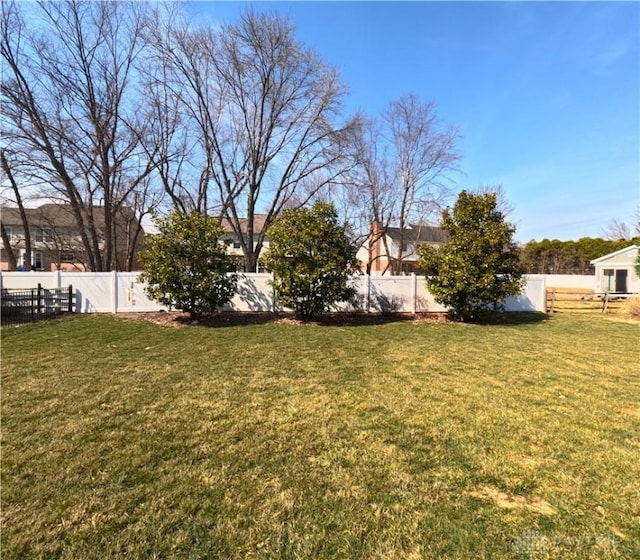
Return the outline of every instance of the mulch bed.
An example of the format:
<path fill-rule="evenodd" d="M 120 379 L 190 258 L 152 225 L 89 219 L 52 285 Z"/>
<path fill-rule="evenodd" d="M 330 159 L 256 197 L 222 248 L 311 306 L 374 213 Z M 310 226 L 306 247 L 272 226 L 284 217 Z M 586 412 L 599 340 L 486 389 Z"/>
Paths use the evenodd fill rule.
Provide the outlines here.
<path fill-rule="evenodd" d="M 347 313 L 329 313 L 317 319 L 306 321 L 301 320 L 288 313 L 258 312 L 224 312 L 204 314 L 198 318 L 191 318 L 188 313 L 180 312 L 141 312 L 137 313 L 117 313 L 116 317 L 135 320 L 142 320 L 168 327 L 178 327 L 195 326 L 218 327 L 275 323 L 291 325 L 321 325 L 350 326 L 383 324 L 402 321 L 431 322 L 447 322 L 446 313 L 420 313 L 416 314 L 406 313 L 383 314 Z"/>

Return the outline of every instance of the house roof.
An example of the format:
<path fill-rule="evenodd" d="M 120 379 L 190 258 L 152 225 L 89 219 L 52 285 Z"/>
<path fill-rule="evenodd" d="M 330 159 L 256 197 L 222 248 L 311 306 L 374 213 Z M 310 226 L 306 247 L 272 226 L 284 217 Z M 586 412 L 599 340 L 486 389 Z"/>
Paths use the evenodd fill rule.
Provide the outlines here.
<path fill-rule="evenodd" d="M 448 240 L 448 233 L 443 229 L 437 226 L 420 225 L 412 224 L 404 230 L 404 235 L 401 235 L 402 229 L 391 227 L 387 228 L 387 234 L 393 241 L 399 241 L 402 236 L 404 241 L 416 244 L 431 243 L 442 243 Z"/>
<path fill-rule="evenodd" d="M 608 254 L 598 258 L 590 261 L 594 265 L 608 260 L 614 257 L 624 254 L 628 252 L 631 253 L 640 249 L 637 245 L 633 245 Z"/>
<path fill-rule="evenodd" d="M 265 227 L 265 223 L 267 218 L 267 214 L 254 214 L 254 232 L 257 233 L 262 231 Z M 222 218 L 222 224 L 223 230 L 227 233 L 234 233 L 235 231 L 231 221 L 226 218 Z M 240 218 L 239 220 L 241 232 L 246 234 L 247 230 L 248 219 L 246 218 Z"/>
<path fill-rule="evenodd" d="M 29 224 L 33 227 L 76 227 L 76 221 L 69 205 L 44 204 L 36 208 L 25 208 L 25 213 Z M 0 218 L 5 225 L 10 226 L 14 225 L 23 226 L 18 208 L 12 207 L 2 207 Z"/>
<path fill-rule="evenodd" d="M 66 204 L 61 204 L 47 203 L 35 208 L 25 208 L 28 223 L 31 227 L 54 228 L 77 228 L 77 221 L 70 205 Z M 23 226 L 18 207 L 1 206 L 0 211 L 0 220 L 6 226 Z M 117 214 L 117 224 L 123 223 L 135 219 L 132 209 L 124 206 Z M 97 227 L 100 228 L 104 227 L 104 207 L 100 206 L 93 206 L 93 217 Z"/>

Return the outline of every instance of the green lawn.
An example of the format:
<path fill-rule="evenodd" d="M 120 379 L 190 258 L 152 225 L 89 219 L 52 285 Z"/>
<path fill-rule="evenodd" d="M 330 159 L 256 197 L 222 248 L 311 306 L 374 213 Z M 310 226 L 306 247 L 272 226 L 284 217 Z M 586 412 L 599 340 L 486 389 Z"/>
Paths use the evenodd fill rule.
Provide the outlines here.
<path fill-rule="evenodd" d="M 174 328 L 104 315 L 91 316 L 2 330 L 2 559 L 212 558 L 477 559 L 529 558 L 574 559 L 640 558 L 640 325 L 599 316 L 558 315 L 542 321 L 526 315 L 518 324 L 472 325 L 405 321 L 358 325 L 300 325 L 276 323 Z"/>

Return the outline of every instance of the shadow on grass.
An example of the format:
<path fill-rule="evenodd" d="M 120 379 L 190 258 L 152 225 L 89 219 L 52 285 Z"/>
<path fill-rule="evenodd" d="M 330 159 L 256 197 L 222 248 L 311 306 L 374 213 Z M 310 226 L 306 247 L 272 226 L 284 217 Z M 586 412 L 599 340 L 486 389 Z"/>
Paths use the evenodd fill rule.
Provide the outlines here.
<path fill-rule="evenodd" d="M 37 325 L 68 322 L 77 318 L 79 314 L 65 312 L 55 315 L 51 315 L 31 321 L 17 322 L 12 322 L 0 323 L 0 329 L 6 332 L 12 329 Z"/>
<path fill-rule="evenodd" d="M 416 315 L 405 313 L 372 313 L 368 314 L 362 313 L 330 313 L 305 320 L 299 318 L 292 313 L 258 312 L 220 312 L 204 315 L 196 319 L 184 315 L 176 316 L 173 320 L 177 323 L 187 326 L 199 326 L 213 328 L 276 323 L 295 325 L 305 325 L 353 327 L 385 324 L 401 322 L 410 322 L 416 319 Z"/>
<path fill-rule="evenodd" d="M 540 323 L 548 321 L 550 317 L 548 314 L 540 312 L 504 312 L 500 313 L 488 313 L 474 321 L 471 321 L 472 324 L 485 325 L 493 325 L 516 326 L 530 324 Z"/>
<path fill-rule="evenodd" d="M 117 315 L 123 318 L 145 320 L 159 325 L 176 327 L 187 326 L 213 328 L 234 327 L 238 326 L 272 324 L 351 327 L 381 325 L 406 322 L 445 323 L 449 321 L 445 313 L 330 313 L 305 320 L 298 318 L 294 313 L 274 312 L 241 312 L 226 311 L 201 315 L 196 318 L 182 312 L 122 313 Z M 544 322 L 549 318 L 546 314 L 526 312 L 501 313 L 488 314 L 469 324 L 516 326 Z"/>

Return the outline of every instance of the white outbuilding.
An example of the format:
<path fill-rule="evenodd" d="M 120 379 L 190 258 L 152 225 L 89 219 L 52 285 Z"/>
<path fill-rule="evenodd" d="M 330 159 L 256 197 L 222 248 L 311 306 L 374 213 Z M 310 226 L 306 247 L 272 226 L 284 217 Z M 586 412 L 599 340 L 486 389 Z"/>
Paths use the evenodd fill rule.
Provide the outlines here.
<path fill-rule="evenodd" d="M 596 282 L 596 293 L 640 293 L 640 279 L 636 273 L 635 266 L 637 262 L 639 249 L 638 245 L 632 245 L 628 247 L 592 260 L 591 263 L 595 268 Z"/>

